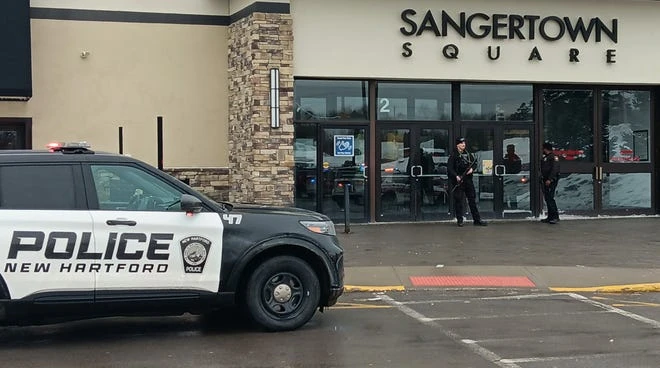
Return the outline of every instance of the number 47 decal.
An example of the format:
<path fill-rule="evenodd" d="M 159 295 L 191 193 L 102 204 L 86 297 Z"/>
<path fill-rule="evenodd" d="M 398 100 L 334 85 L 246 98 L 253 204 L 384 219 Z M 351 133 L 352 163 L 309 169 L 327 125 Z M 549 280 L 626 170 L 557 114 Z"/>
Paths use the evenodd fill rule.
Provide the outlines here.
<path fill-rule="evenodd" d="M 242 215 L 232 214 L 223 214 L 222 217 L 222 219 L 231 225 L 234 224 L 240 224 L 242 220 Z"/>

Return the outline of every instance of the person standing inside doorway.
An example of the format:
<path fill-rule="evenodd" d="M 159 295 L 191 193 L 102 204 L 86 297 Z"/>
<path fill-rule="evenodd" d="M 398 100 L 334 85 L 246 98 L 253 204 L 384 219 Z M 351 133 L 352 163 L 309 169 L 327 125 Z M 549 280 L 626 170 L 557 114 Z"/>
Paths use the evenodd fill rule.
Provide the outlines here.
<path fill-rule="evenodd" d="M 557 224 L 559 220 L 558 210 L 555 199 L 555 193 L 559 178 L 560 168 L 559 159 L 553 152 L 553 147 L 551 143 L 545 142 L 542 147 L 543 155 L 541 162 L 541 180 L 542 190 L 547 209 L 547 217 L 541 220 L 541 222 L 552 224 Z"/>
<path fill-rule="evenodd" d="M 519 174 L 522 169 L 522 163 L 521 159 L 515 152 L 515 144 L 508 144 L 506 148 L 506 153 L 503 158 L 504 164 L 506 170 L 505 174 Z"/>
<path fill-rule="evenodd" d="M 455 148 L 448 159 L 447 168 L 449 180 L 453 186 L 454 208 L 458 226 L 462 227 L 464 223 L 463 215 L 465 198 L 467 199 L 474 225 L 477 226 L 487 226 L 487 223 L 481 219 L 478 208 L 476 204 L 476 193 L 473 181 L 473 174 L 477 166 L 476 158 L 466 150 L 466 139 L 461 137 L 456 139 L 456 144 Z"/>

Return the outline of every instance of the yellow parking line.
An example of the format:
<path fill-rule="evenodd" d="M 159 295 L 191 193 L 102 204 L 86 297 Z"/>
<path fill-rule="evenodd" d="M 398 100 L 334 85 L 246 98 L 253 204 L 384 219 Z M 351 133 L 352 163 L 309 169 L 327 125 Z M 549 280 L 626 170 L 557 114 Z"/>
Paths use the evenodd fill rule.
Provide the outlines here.
<path fill-rule="evenodd" d="M 652 303 L 632 302 L 634 303 L 624 303 L 626 304 L 616 303 L 612 304 L 613 307 L 660 307 L 660 304 L 654 303 L 653 303 Z"/>
<path fill-rule="evenodd" d="M 398 291 L 404 291 L 405 287 L 403 285 L 385 286 L 366 286 L 348 285 L 344 285 L 344 292 L 375 292 Z"/>
<path fill-rule="evenodd" d="M 656 292 L 660 291 L 660 283 L 647 283 L 645 284 L 614 285 L 591 287 L 572 288 L 564 287 L 550 287 L 549 290 L 557 292 L 590 292 L 613 293 L 620 293 L 643 292 Z"/>
<path fill-rule="evenodd" d="M 643 302 L 633 301 L 618 299 L 610 298 L 612 297 L 593 296 L 591 299 L 604 301 L 606 303 L 611 303 L 612 306 L 617 307 L 660 307 L 660 303 Z"/>

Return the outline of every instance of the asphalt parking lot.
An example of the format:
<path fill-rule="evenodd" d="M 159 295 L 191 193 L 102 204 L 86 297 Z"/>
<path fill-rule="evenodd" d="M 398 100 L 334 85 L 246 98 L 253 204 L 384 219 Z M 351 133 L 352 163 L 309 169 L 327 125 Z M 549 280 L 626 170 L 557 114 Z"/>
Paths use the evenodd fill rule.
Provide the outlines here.
<path fill-rule="evenodd" d="M 496 366 L 507 367 L 619 367 L 627 366 L 644 367 L 655 367 L 660 357 L 660 307 L 657 294 L 645 294 L 641 303 L 628 296 L 616 299 L 595 295 L 588 296 L 572 293 L 541 293 L 521 294 L 513 292 L 471 290 L 442 293 L 384 293 L 380 295 L 381 299 L 415 321 L 437 331 L 458 345 Z M 643 303 L 647 309 L 643 311 L 636 310 Z"/>
<path fill-rule="evenodd" d="M 282 333 L 266 333 L 251 328 L 236 314 L 227 314 L 213 321 L 198 317 L 109 318 L 44 326 L 0 328 L 0 367 L 43 367 L 60 368 L 76 366 L 89 368 L 202 367 L 266 367 L 281 368 L 304 367 L 499 367 L 656 367 L 660 357 L 660 293 L 608 294 L 549 293 L 510 289 L 485 290 L 469 289 L 459 290 L 431 289 L 380 293 L 354 292 L 342 296 L 339 304 L 317 315 L 300 330 Z"/>

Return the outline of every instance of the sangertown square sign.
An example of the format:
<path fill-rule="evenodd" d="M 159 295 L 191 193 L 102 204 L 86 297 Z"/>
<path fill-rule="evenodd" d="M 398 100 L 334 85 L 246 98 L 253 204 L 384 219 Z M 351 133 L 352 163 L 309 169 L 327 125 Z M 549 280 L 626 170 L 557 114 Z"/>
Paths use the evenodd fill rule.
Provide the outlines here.
<path fill-rule="evenodd" d="M 589 42 L 600 43 L 605 37 L 615 44 L 618 42 L 618 19 L 611 19 L 609 25 L 596 16 L 586 21 L 581 17 L 574 19 L 568 17 L 508 14 L 461 13 L 453 17 L 444 10 L 436 13 L 428 10 L 422 14 L 413 9 L 404 9 L 401 14 L 401 19 L 404 24 L 399 30 L 403 35 L 409 37 L 418 37 L 428 34 L 438 37 L 445 37 L 449 39 L 453 36 L 468 37 L 476 39 L 490 38 L 494 40 L 534 40 L 539 37 L 546 41 L 552 42 L 567 38 L 576 43 L 581 39 L 585 44 Z M 455 44 L 447 43 L 442 48 L 442 53 L 445 58 L 452 59 L 459 59 L 460 49 Z M 499 60 L 501 53 L 501 45 L 491 45 L 486 48 L 485 52 L 491 60 Z M 528 60 L 533 61 L 542 61 L 542 53 L 538 46 L 532 45 Z M 402 44 L 402 56 L 410 58 L 413 54 L 414 46 L 413 42 L 407 41 Z M 615 63 L 616 49 L 604 49 L 604 59 L 606 63 Z M 569 48 L 566 53 L 570 62 L 580 62 L 578 48 Z"/>

